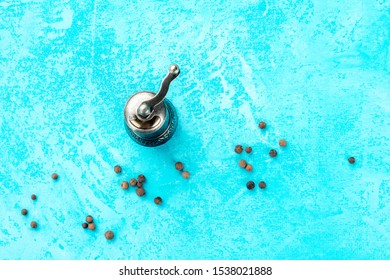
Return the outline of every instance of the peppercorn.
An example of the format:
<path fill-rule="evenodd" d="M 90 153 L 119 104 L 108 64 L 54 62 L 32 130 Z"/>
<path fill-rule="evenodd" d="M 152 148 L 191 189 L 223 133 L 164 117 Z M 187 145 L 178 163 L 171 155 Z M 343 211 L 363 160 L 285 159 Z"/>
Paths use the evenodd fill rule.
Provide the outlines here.
<path fill-rule="evenodd" d="M 141 197 L 142 196 L 146 195 L 145 194 L 145 192 L 144 188 L 140 187 L 136 189 L 136 194 Z"/>
<path fill-rule="evenodd" d="M 252 148 L 248 146 L 248 148 L 247 146 L 245 150 L 246 152 L 246 153 L 250 154 L 252 152 Z"/>
<path fill-rule="evenodd" d="M 239 154 L 241 154 L 243 150 L 243 147 L 240 145 L 236 145 L 235 148 L 235 152 Z"/>
<path fill-rule="evenodd" d="M 130 180 L 130 185 L 132 186 L 136 186 L 137 184 L 137 180 L 133 178 Z"/>
<path fill-rule="evenodd" d="M 106 231 L 105 234 L 105 238 L 108 240 L 112 240 L 114 237 L 114 233 L 111 231 Z"/>
<path fill-rule="evenodd" d="M 355 158 L 354 157 L 350 157 L 349 159 L 348 157 L 348 161 L 350 164 L 354 164 L 355 162 Z"/>
<path fill-rule="evenodd" d="M 37 198 L 35 194 L 32 194 L 31 197 L 32 200 L 36 200 L 36 198 Z"/>
<path fill-rule="evenodd" d="M 22 209 L 21 211 L 22 215 L 27 215 L 28 211 L 26 209 Z"/>
<path fill-rule="evenodd" d="M 247 162 L 244 160 L 240 160 L 238 163 L 241 168 L 245 168 L 247 166 Z"/>
<path fill-rule="evenodd" d="M 255 187 L 255 183 L 252 181 L 248 181 L 246 184 L 247 189 L 251 190 Z"/>
<path fill-rule="evenodd" d="M 162 202 L 162 198 L 161 197 L 157 197 L 154 199 L 154 203 L 158 205 L 160 205 Z"/>
<path fill-rule="evenodd" d="M 139 188 L 143 187 L 143 183 L 141 182 L 137 182 L 137 187 Z"/>
<path fill-rule="evenodd" d="M 183 173 L 182 171 L 182 177 L 186 179 L 188 179 L 190 177 L 190 173 L 188 171 L 184 171 Z"/>
<path fill-rule="evenodd" d="M 35 228 L 33 229 L 37 228 L 37 222 L 33 221 L 30 223 L 31 228 Z"/>
<path fill-rule="evenodd" d="M 129 183 L 125 181 L 124 180 L 121 184 L 121 188 L 125 190 L 128 189 L 129 185 Z"/>
<path fill-rule="evenodd" d="M 146 181 L 146 180 L 145 176 L 141 174 L 142 175 L 138 175 L 138 182 L 141 182 L 142 183 Z"/>
<path fill-rule="evenodd" d="M 51 177 L 53 180 L 57 180 L 58 178 L 58 174 L 57 173 L 53 173 L 51 176 Z"/>
<path fill-rule="evenodd" d="M 183 163 L 181 162 L 176 162 L 175 165 L 175 169 L 179 171 L 182 171 L 184 167 Z"/>
<path fill-rule="evenodd" d="M 250 164 L 246 164 L 248 165 L 244 168 L 249 172 L 251 172 L 253 170 L 253 166 Z"/>
<path fill-rule="evenodd" d="M 276 157 L 277 155 L 277 151 L 273 149 L 271 149 L 269 153 L 270 156 L 272 157 Z"/>
<path fill-rule="evenodd" d="M 259 184 L 259 187 L 262 189 L 266 188 L 266 183 L 263 181 L 262 180 Z"/>
<path fill-rule="evenodd" d="M 264 129 L 266 127 L 266 123 L 263 121 L 261 121 L 258 126 L 259 126 L 260 129 Z"/>
<path fill-rule="evenodd" d="M 90 223 L 89 225 L 88 223 L 88 229 L 93 230 L 97 229 L 96 228 L 96 225 L 94 223 Z"/>
<path fill-rule="evenodd" d="M 281 139 L 280 141 L 279 139 L 279 144 L 281 147 L 285 147 L 287 144 L 286 140 L 285 139 Z"/>
<path fill-rule="evenodd" d="M 82 226 L 84 229 L 88 228 L 88 224 L 86 223 L 82 223 Z"/>
<path fill-rule="evenodd" d="M 122 172 L 122 170 L 121 166 L 117 165 L 115 166 L 114 167 L 114 172 L 118 174 Z"/>
<path fill-rule="evenodd" d="M 86 218 L 86 222 L 91 223 L 93 222 L 93 217 L 90 215 L 89 214 Z"/>

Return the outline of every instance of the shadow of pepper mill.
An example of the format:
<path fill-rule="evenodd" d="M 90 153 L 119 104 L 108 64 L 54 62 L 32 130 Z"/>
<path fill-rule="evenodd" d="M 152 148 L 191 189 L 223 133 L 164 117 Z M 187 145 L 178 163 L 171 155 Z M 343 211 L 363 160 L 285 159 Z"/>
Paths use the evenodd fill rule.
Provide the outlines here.
<path fill-rule="evenodd" d="M 141 91 L 136 93 L 128 99 L 124 109 L 125 127 L 130 137 L 139 144 L 145 146 L 153 147 L 161 145 L 167 142 L 173 135 L 176 130 L 178 123 L 178 119 L 176 111 L 173 105 L 166 97 L 170 84 L 180 73 L 179 67 L 175 64 L 172 64 L 169 68 L 169 72 L 164 78 L 157 94 L 149 91 Z"/>

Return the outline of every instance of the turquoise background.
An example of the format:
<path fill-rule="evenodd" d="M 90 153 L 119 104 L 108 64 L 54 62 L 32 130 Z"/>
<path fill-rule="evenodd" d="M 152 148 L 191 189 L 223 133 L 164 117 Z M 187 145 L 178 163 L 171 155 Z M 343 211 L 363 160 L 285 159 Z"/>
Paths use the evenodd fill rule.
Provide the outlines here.
<path fill-rule="evenodd" d="M 390 2 L 385 0 L 313 1 L 252 0 L 248 1 L 118 1 L 18 1 L 0 0 L 0 259 L 390 259 Z M 141 90 L 157 91 L 170 63 L 178 63 L 182 74 L 172 83 L 168 97 L 176 106 L 180 120 L 178 131 L 167 144 L 157 148 L 144 148 L 131 141 L 123 127 L 123 110 L 126 100 L 134 93 Z M 122 191 L 120 183 L 142 173 L 147 176 L 146 197 L 137 197 L 134 190 Z M 95 216 L 97 227 L 95 232 L 82 229 L 81 224 L 87 214 Z M 174 161 L 182 161 L 192 177 L 185 181 L 174 168 Z M 267 189 L 248 191 L 245 185 L 248 180 L 266 181 Z M 254 153 L 238 155 L 233 152 L 236 144 L 251 145 Z M 253 173 L 238 168 L 237 162 L 242 157 L 254 165 Z M 104 239 L 104 231 L 112 229 L 116 236 L 111 242 Z M 267 155 L 270 148 L 278 149 L 278 157 L 273 159 Z M 261 119 L 269 124 L 264 132 L 256 127 Z M 285 150 L 277 146 L 282 137 L 289 141 Z M 117 163 L 124 168 L 120 176 L 112 171 Z M 158 195 L 164 199 L 163 205 L 157 206 L 152 201 Z M 28 224 L 35 219 L 40 227 L 34 231 Z M 55 182 L 49 177 L 55 171 L 61 177 Z M 356 165 L 350 165 L 346 159 L 355 155 Z M 28 217 L 20 214 L 21 208 L 29 209 Z M 39 198 L 34 202 L 29 198 L 33 192 Z"/>

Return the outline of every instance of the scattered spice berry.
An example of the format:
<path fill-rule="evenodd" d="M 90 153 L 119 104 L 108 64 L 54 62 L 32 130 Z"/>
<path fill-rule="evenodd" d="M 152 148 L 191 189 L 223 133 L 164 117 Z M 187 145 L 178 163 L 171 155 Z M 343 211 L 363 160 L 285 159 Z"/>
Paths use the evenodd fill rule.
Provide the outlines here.
<path fill-rule="evenodd" d="M 142 175 L 138 175 L 138 182 L 141 182 L 142 183 L 146 181 L 146 180 L 145 176 L 141 174 Z"/>
<path fill-rule="evenodd" d="M 86 217 L 86 222 L 88 223 L 92 223 L 93 221 L 93 217 L 89 215 Z"/>
<path fill-rule="evenodd" d="M 272 157 L 276 157 L 277 155 L 277 151 L 273 149 L 271 149 L 269 153 L 270 156 Z"/>
<path fill-rule="evenodd" d="M 247 166 L 247 162 L 244 160 L 240 160 L 238 163 L 241 168 L 245 168 Z"/>
<path fill-rule="evenodd" d="M 183 163 L 181 162 L 176 162 L 175 165 L 175 169 L 179 171 L 182 171 L 184 167 Z"/>
<path fill-rule="evenodd" d="M 128 189 L 129 185 L 129 183 L 125 181 L 124 180 L 121 184 L 121 188 L 125 190 Z"/>
<path fill-rule="evenodd" d="M 122 172 L 122 170 L 121 166 L 117 165 L 115 166 L 114 167 L 114 172 L 118 174 Z"/>
<path fill-rule="evenodd" d="M 266 127 L 266 123 L 263 121 L 261 121 L 258 126 L 259 126 L 260 129 L 264 129 Z"/>
<path fill-rule="evenodd" d="M 30 223 L 31 228 L 37 228 L 37 222 L 33 221 Z"/>
<path fill-rule="evenodd" d="M 108 240 L 112 240 L 114 237 L 114 233 L 111 231 L 106 231 L 105 234 L 105 238 Z"/>
<path fill-rule="evenodd" d="M 262 189 L 266 188 L 266 183 L 263 181 L 262 180 L 259 184 L 259 187 Z"/>
<path fill-rule="evenodd" d="M 240 145 L 236 145 L 235 148 L 235 152 L 239 154 L 241 154 L 243 150 L 243 147 Z"/>
<path fill-rule="evenodd" d="M 94 223 L 90 223 L 89 225 L 88 223 L 88 229 L 93 230 L 97 229 L 96 228 L 95 224 Z"/>
<path fill-rule="evenodd" d="M 246 187 L 250 190 L 254 189 L 255 185 L 256 184 L 252 181 L 249 181 L 246 183 Z"/>
<path fill-rule="evenodd" d="M 143 187 L 143 183 L 141 182 L 137 182 L 137 184 L 136 184 L 138 188 L 139 188 Z"/>
<path fill-rule="evenodd" d="M 26 209 L 22 209 L 21 212 L 22 215 L 27 215 L 28 211 Z"/>
<path fill-rule="evenodd" d="M 354 157 L 350 157 L 349 159 L 348 157 L 348 161 L 350 164 L 354 164 L 355 162 L 355 158 Z"/>
<path fill-rule="evenodd" d="M 51 177 L 53 180 L 57 180 L 58 178 L 58 174 L 57 173 L 53 173 L 51 176 Z"/>
<path fill-rule="evenodd" d="M 253 170 L 253 166 L 251 164 L 247 164 L 245 168 L 248 172 L 251 172 Z"/>
<path fill-rule="evenodd" d="M 36 198 L 37 198 L 35 194 L 32 194 L 31 197 L 32 200 L 36 200 Z"/>
<path fill-rule="evenodd" d="M 279 144 L 281 147 L 285 147 L 287 144 L 286 140 L 285 139 L 281 139 L 280 141 L 279 139 Z"/>
<path fill-rule="evenodd" d="M 252 148 L 250 147 L 246 147 L 246 150 L 245 148 L 246 153 L 250 154 L 252 152 Z"/>
<path fill-rule="evenodd" d="M 162 204 L 162 198 L 161 197 L 157 197 L 154 199 L 154 203 L 158 205 Z"/>
<path fill-rule="evenodd" d="M 184 171 L 183 173 L 182 171 L 182 177 L 186 179 L 188 179 L 190 177 L 190 173 L 188 171 Z"/>
<path fill-rule="evenodd" d="M 84 229 L 88 228 L 88 224 L 86 223 L 82 223 L 82 226 Z"/>
<path fill-rule="evenodd" d="M 133 178 L 130 180 L 130 185 L 132 186 L 136 186 L 137 184 L 137 180 Z"/>
<path fill-rule="evenodd" d="M 145 194 L 145 192 L 144 188 L 140 187 L 136 189 L 136 194 L 141 197 L 142 196 L 146 195 Z"/>

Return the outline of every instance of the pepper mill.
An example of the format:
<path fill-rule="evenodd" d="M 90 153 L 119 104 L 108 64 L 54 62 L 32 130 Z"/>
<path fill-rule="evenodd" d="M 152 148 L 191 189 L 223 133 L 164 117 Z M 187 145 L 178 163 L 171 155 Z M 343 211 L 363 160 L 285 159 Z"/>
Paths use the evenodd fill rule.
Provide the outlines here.
<path fill-rule="evenodd" d="M 145 146 L 153 147 L 161 145 L 165 143 L 173 136 L 178 124 L 178 119 L 176 111 L 172 103 L 167 99 L 165 99 L 170 84 L 180 73 L 179 67 L 175 64 L 172 64 L 169 68 L 169 72 L 162 81 L 160 88 L 157 94 L 149 91 L 141 91 L 136 93 L 128 99 L 124 108 L 125 126 L 127 132 L 132 139 L 139 144 Z"/>

